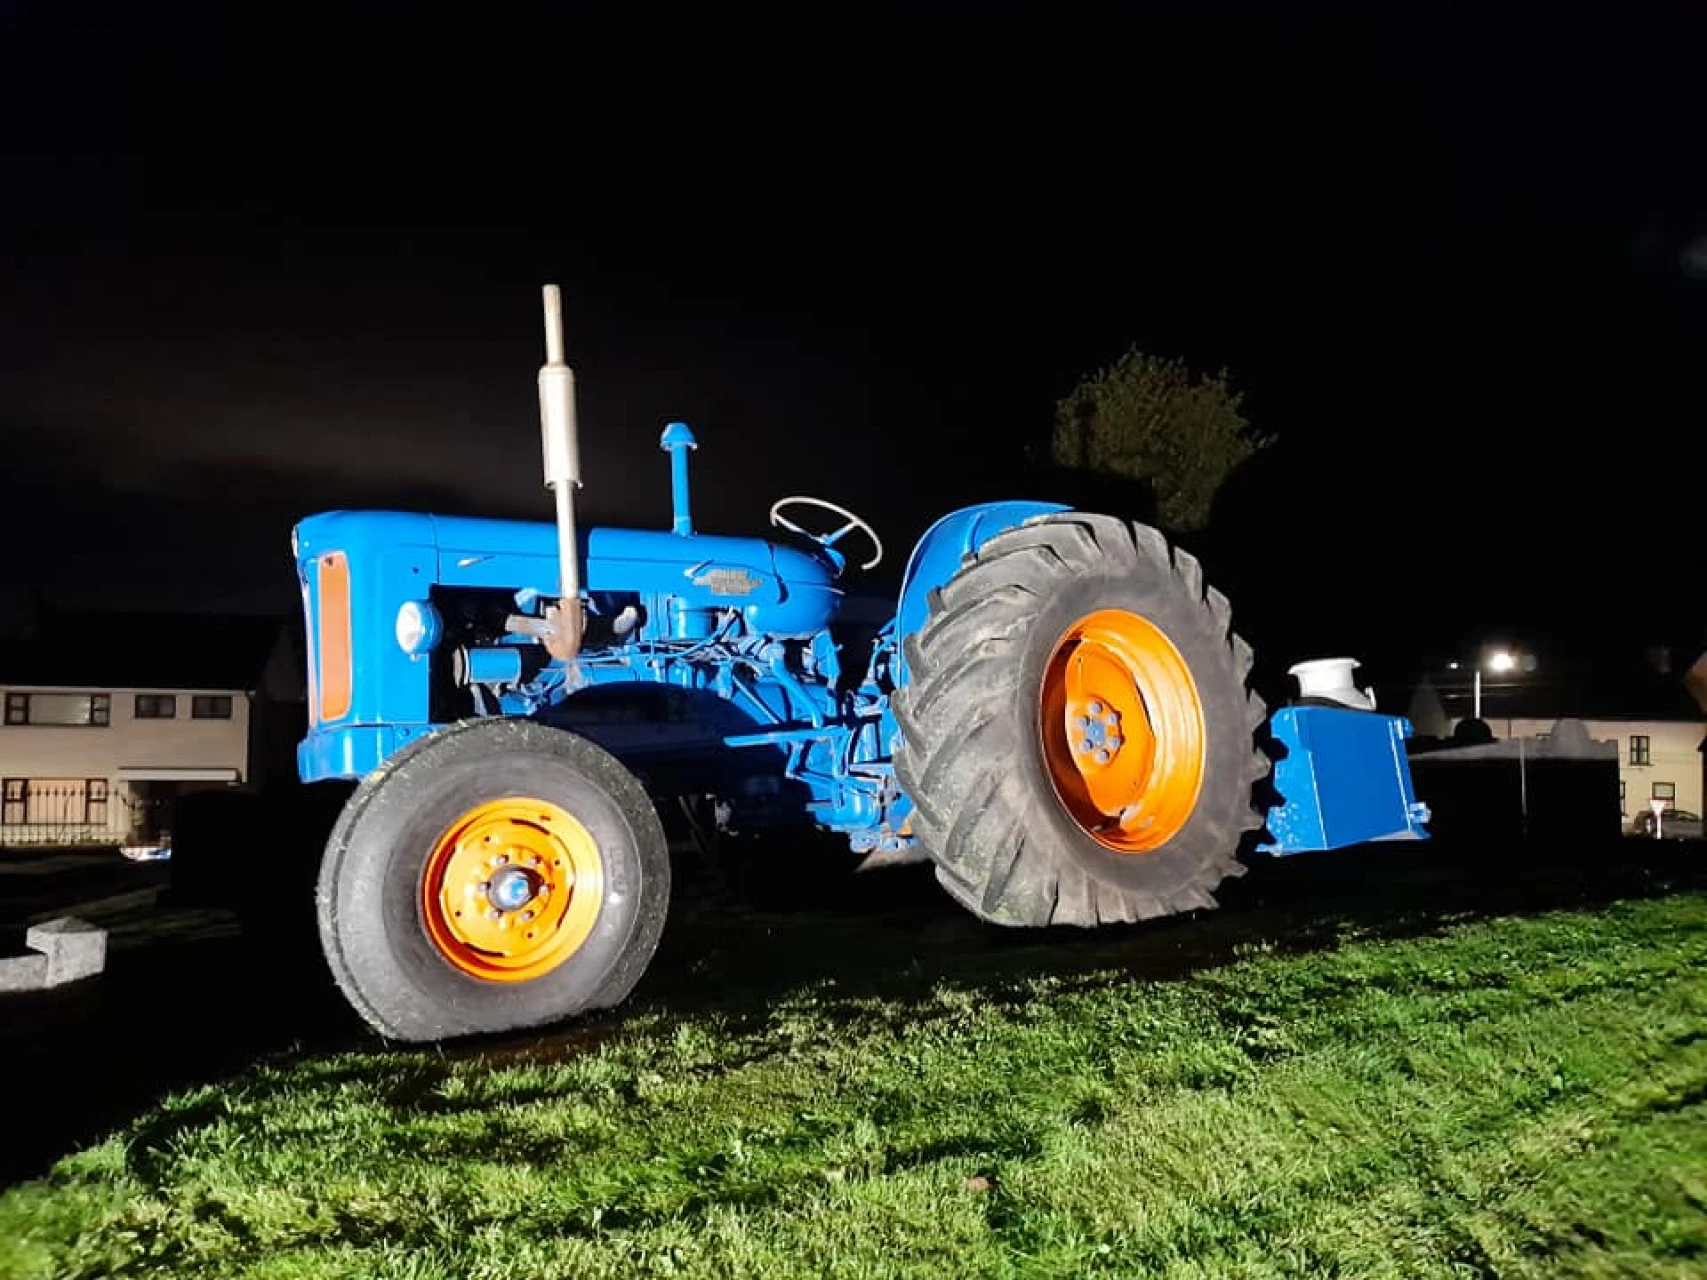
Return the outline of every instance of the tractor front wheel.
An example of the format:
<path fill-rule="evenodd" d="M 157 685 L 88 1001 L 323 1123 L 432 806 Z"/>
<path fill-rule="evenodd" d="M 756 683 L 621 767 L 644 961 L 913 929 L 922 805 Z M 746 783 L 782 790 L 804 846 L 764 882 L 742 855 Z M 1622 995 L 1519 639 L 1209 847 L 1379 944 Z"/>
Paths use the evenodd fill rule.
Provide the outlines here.
<path fill-rule="evenodd" d="M 582 737 L 525 720 L 492 719 L 461 722 L 417 742 L 370 775 L 351 797 L 329 839 L 320 872 L 316 899 L 322 948 L 340 990 L 371 1026 L 391 1039 L 421 1042 L 542 1025 L 622 1002 L 635 986 L 656 950 L 668 905 L 671 865 L 657 812 L 638 782 L 616 759 Z"/>
<path fill-rule="evenodd" d="M 986 921 L 1017 926 L 1114 924 L 1216 905 L 1210 890 L 1244 869 L 1236 857 L 1244 833 L 1262 825 L 1252 789 L 1271 767 L 1254 739 L 1267 708 L 1246 686 L 1252 653 L 1232 631 L 1226 598 L 1204 586 L 1198 561 L 1145 525 L 1074 512 L 1040 518 L 989 540 L 931 599 L 927 624 L 903 643 L 909 678 L 892 700 L 901 736 L 895 757 L 896 774 L 914 805 L 912 828 L 936 864 L 938 879 L 957 900 Z"/>

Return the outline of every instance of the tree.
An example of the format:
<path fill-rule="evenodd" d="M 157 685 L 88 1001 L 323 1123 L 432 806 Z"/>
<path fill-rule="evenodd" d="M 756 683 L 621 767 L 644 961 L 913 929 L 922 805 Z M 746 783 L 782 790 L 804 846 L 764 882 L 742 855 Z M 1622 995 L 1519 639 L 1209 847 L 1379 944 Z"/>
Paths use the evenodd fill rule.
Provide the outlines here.
<path fill-rule="evenodd" d="M 1144 354 L 1134 347 L 1112 366 L 1084 379 L 1057 405 L 1050 449 L 1056 465 L 1146 483 L 1155 496 L 1158 523 L 1175 531 L 1198 531 L 1208 523 L 1212 502 L 1219 487 L 1237 467 L 1273 441 L 1252 428 L 1241 409 L 1242 394 L 1230 388 L 1225 370 L 1211 378 L 1197 378 L 1181 362 Z"/>

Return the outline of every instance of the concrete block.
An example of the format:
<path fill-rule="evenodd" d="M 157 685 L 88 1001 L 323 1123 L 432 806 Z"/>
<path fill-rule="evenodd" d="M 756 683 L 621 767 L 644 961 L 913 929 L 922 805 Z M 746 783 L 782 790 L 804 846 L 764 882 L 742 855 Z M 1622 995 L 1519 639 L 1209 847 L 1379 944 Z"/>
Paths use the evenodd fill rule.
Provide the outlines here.
<path fill-rule="evenodd" d="M 22 955 L 0 958 L 0 993 L 36 990 L 42 989 L 46 985 L 47 957 L 39 952 Z"/>
<path fill-rule="evenodd" d="M 52 987 L 100 974 L 104 969 L 107 935 L 106 930 L 72 917 L 62 917 L 31 927 L 26 934 L 26 945 L 46 957 L 46 971 L 43 985 Z"/>

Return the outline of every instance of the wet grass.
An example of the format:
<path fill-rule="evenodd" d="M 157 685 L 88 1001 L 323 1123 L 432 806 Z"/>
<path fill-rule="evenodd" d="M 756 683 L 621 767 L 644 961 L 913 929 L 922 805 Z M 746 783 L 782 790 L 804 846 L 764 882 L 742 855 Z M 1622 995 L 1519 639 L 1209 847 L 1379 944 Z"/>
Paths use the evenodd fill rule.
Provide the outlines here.
<path fill-rule="evenodd" d="M 283 1049 L 228 1077 L 184 1081 L 129 1122 L 0 1197 L 0 1276 L 504 1277 L 680 1275 L 943 1276 L 1686 1276 L 1707 1273 L 1707 895 L 1698 858 L 1618 865 L 1597 862 L 1469 876 L 1419 855 L 1252 875 L 1213 916 L 1067 938 L 988 932 L 941 903 L 918 878 L 849 886 L 836 903 L 685 906 L 651 979 L 627 1012 L 547 1036 L 408 1053 L 348 1034 L 330 1050 Z"/>

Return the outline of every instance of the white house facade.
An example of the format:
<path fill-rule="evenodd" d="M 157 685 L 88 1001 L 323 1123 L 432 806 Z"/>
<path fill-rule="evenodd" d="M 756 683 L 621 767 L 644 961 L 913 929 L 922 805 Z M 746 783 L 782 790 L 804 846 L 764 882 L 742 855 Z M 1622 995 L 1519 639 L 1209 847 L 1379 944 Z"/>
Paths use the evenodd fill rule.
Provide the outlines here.
<path fill-rule="evenodd" d="M 241 784 L 249 767 L 251 694 L 237 689 L 164 689 L 5 685 L 0 723 L 0 845 L 121 844 L 157 839 L 174 795 L 187 788 Z"/>
<path fill-rule="evenodd" d="M 1699 720 L 1588 719 L 1584 722 L 1592 739 L 1617 741 L 1619 757 L 1621 813 L 1627 823 L 1650 811 L 1652 802 L 1663 802 L 1667 808 L 1698 814 L 1703 813 L 1703 779 L 1702 750 L 1707 741 L 1707 713 Z M 1496 738 L 1533 737 L 1551 732 L 1555 721 L 1532 718 L 1489 718 L 1487 722 Z"/>

